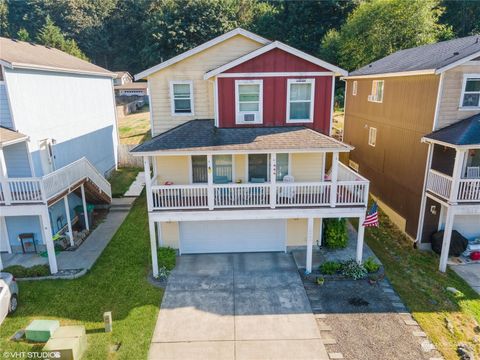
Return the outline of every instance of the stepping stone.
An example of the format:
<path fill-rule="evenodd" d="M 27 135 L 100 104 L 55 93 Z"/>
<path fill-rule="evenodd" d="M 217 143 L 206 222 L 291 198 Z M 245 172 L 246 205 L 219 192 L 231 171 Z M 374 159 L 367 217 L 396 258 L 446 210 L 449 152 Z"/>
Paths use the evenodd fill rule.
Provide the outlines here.
<path fill-rule="evenodd" d="M 326 318 L 326 314 L 316 314 L 314 315 L 316 319 L 324 319 Z"/>
<path fill-rule="evenodd" d="M 401 302 L 400 296 L 399 298 L 397 295 L 392 294 L 388 294 L 388 297 L 390 301 L 392 301 Z"/>
<path fill-rule="evenodd" d="M 332 331 L 332 328 L 329 326 L 320 321 L 317 321 L 317 324 L 320 331 Z"/>
<path fill-rule="evenodd" d="M 337 343 L 336 339 L 332 338 L 323 338 L 322 341 L 323 344 L 326 345 L 333 345 L 337 344 Z"/>
<path fill-rule="evenodd" d="M 394 290 L 390 288 L 386 288 L 382 289 L 384 291 L 382 292 L 389 293 L 394 293 Z"/>
<path fill-rule="evenodd" d="M 425 337 L 427 336 L 425 332 L 421 331 L 414 331 L 413 334 L 415 337 Z"/>
<path fill-rule="evenodd" d="M 331 359 L 342 359 L 344 358 L 342 353 L 330 353 L 328 354 L 330 358 Z"/>
<path fill-rule="evenodd" d="M 422 351 L 427 352 L 429 352 L 435 349 L 435 347 L 430 341 L 426 340 L 421 343 L 421 345 Z"/>
<path fill-rule="evenodd" d="M 399 302 L 394 302 L 391 304 L 395 307 L 404 307 L 404 304 Z"/>
<path fill-rule="evenodd" d="M 414 320 L 406 320 L 404 321 L 406 325 L 411 326 L 418 326 L 418 323 Z"/>

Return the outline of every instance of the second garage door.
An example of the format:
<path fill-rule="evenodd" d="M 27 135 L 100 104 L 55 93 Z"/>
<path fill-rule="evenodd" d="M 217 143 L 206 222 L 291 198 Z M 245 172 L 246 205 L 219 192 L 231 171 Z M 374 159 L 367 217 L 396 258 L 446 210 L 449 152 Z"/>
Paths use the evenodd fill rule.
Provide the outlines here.
<path fill-rule="evenodd" d="M 237 252 L 285 251 L 285 237 L 286 229 L 285 220 L 246 220 L 224 221 L 202 221 L 180 222 L 180 249 L 182 254 L 195 253 L 212 253 Z"/>

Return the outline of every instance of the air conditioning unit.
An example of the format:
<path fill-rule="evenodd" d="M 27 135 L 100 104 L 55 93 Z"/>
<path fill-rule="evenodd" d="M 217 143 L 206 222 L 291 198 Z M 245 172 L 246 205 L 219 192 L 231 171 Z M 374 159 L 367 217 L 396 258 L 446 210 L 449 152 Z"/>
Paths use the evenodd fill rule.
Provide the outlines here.
<path fill-rule="evenodd" d="M 351 160 L 349 160 L 349 167 L 357 172 L 359 171 L 359 164 Z"/>
<path fill-rule="evenodd" d="M 246 122 L 255 122 L 255 117 L 256 119 L 255 113 L 250 113 L 246 114 L 243 114 L 243 121 Z"/>

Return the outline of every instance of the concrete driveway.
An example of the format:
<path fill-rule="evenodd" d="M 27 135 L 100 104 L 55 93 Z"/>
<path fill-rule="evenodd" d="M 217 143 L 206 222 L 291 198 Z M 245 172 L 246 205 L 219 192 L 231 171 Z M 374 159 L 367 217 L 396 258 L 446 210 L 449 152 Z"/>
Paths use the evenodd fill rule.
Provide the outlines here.
<path fill-rule="evenodd" d="M 177 267 L 170 276 L 159 314 L 149 353 L 149 359 L 273 359 L 277 360 L 286 359 L 328 359 L 319 331 L 301 280 L 291 255 L 282 253 L 246 253 L 244 254 L 223 254 L 185 255 L 178 258 Z"/>

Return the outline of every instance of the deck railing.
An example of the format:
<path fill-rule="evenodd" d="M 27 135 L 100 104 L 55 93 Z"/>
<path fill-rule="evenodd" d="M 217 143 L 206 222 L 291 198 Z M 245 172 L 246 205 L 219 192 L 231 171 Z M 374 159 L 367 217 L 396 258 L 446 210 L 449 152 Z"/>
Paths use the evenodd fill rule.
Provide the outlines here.
<path fill-rule="evenodd" d="M 457 187 L 452 177 L 435 170 L 430 169 L 428 173 L 426 189 L 431 192 L 440 196 L 447 200 L 454 202 L 475 202 L 480 201 L 480 179 L 457 179 L 458 188 L 456 196 L 452 196 L 452 189 Z"/>
<path fill-rule="evenodd" d="M 46 203 L 51 199 L 74 186 L 85 179 L 90 179 L 102 192 L 111 197 L 111 191 L 110 184 L 86 158 L 82 158 L 74 162 L 42 177 L 36 178 L 2 178 L 0 185 L 0 203 L 7 205 L 21 203 Z"/>
<path fill-rule="evenodd" d="M 366 206 L 368 199 L 368 192 L 369 182 L 364 180 L 339 181 L 336 185 L 329 181 L 321 182 L 299 182 L 287 183 L 279 182 L 275 183 L 213 184 L 211 193 L 207 184 L 171 185 L 152 185 L 151 190 L 153 199 L 152 204 L 154 210 L 193 209 L 251 208 L 262 208 L 291 207 L 298 206 L 302 207 L 341 206 Z M 337 189 L 335 202 L 331 200 L 332 189 L 335 185 Z"/>

